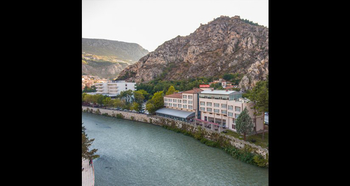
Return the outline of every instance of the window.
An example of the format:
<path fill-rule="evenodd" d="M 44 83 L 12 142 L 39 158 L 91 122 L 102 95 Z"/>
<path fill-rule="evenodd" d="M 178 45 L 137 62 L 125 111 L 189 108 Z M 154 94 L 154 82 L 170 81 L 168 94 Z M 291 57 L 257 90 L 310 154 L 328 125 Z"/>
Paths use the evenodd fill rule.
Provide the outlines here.
<path fill-rule="evenodd" d="M 168 106 L 168 103 L 164 103 L 164 106 Z"/>
<path fill-rule="evenodd" d="M 187 97 L 187 95 L 183 95 L 183 98 L 186 99 Z"/>
<path fill-rule="evenodd" d="M 235 114 L 235 118 L 237 119 L 239 115 L 240 114 Z"/>
<path fill-rule="evenodd" d="M 201 105 L 203 105 L 204 107 L 205 104 L 206 103 L 201 101 L 200 104 Z"/>
<path fill-rule="evenodd" d="M 221 108 L 226 108 L 227 106 L 227 104 L 221 104 Z"/>
<path fill-rule="evenodd" d="M 214 103 L 214 107 L 219 107 L 219 103 Z"/>
<path fill-rule="evenodd" d="M 208 113 L 209 112 L 212 112 L 212 108 L 207 108 Z"/>
<path fill-rule="evenodd" d="M 240 107 L 237 107 L 236 105 L 235 110 L 236 111 L 240 112 L 241 111 Z"/>
<path fill-rule="evenodd" d="M 167 98 L 164 98 L 165 103 L 167 100 L 168 102 Z"/>
<path fill-rule="evenodd" d="M 177 104 L 173 104 L 173 107 L 177 107 Z"/>
<path fill-rule="evenodd" d="M 175 99 L 173 99 L 173 102 L 177 102 L 177 100 Z"/>
<path fill-rule="evenodd" d="M 235 129 L 235 125 L 233 123 L 232 125 L 232 129 Z"/>
<path fill-rule="evenodd" d="M 181 100 L 178 100 L 178 103 L 181 103 Z"/>
<path fill-rule="evenodd" d="M 188 95 L 188 99 L 192 99 L 194 97 L 192 95 Z"/>
<path fill-rule="evenodd" d="M 227 114 L 227 111 L 225 110 L 221 110 L 222 115 L 223 114 Z"/>
<path fill-rule="evenodd" d="M 219 109 L 214 109 L 215 114 L 216 113 L 219 113 Z"/>
<path fill-rule="evenodd" d="M 228 110 L 233 110 L 233 106 L 232 105 L 228 105 Z"/>
<path fill-rule="evenodd" d="M 232 112 L 228 112 L 228 116 L 231 117 L 233 117 L 233 113 Z"/>
<path fill-rule="evenodd" d="M 183 103 L 187 103 L 187 100 L 183 100 Z"/>
<path fill-rule="evenodd" d="M 187 105 L 183 105 L 183 108 L 187 108 Z"/>
<path fill-rule="evenodd" d="M 188 104 L 193 104 L 193 101 L 188 101 Z"/>
<path fill-rule="evenodd" d="M 200 107 L 201 112 L 202 111 L 205 111 L 205 108 L 204 107 Z"/>
<path fill-rule="evenodd" d="M 182 108 L 182 105 L 180 104 L 177 105 L 179 106 L 177 107 Z"/>
<path fill-rule="evenodd" d="M 233 117 L 232 119 L 232 123 L 235 123 L 235 119 Z"/>
<path fill-rule="evenodd" d="M 193 106 L 192 105 L 188 105 L 189 110 L 190 109 L 193 109 Z"/>
<path fill-rule="evenodd" d="M 172 103 L 169 103 L 169 106 L 172 106 Z"/>
<path fill-rule="evenodd" d="M 168 99 L 169 102 L 172 102 L 172 99 Z"/>
<path fill-rule="evenodd" d="M 212 106 L 212 103 L 211 102 L 207 102 L 207 106 Z"/>

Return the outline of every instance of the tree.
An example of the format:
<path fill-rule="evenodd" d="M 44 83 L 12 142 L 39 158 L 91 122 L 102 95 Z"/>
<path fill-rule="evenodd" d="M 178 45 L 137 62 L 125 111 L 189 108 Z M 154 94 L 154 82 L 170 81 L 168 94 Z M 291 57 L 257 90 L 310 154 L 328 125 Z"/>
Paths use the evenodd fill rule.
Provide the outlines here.
<path fill-rule="evenodd" d="M 154 105 L 154 101 L 150 100 L 146 103 L 146 110 L 151 114 L 155 114 L 153 113 L 157 110 Z"/>
<path fill-rule="evenodd" d="M 263 114 L 263 117 L 266 115 L 262 113 L 269 112 L 268 111 L 268 102 L 269 104 L 268 97 L 268 76 L 266 81 L 259 81 L 251 91 L 247 91 L 247 92 L 245 95 L 249 100 L 253 102 L 253 106 L 252 109 L 254 109 L 254 116 L 260 115 Z M 262 139 L 264 139 L 264 132 L 263 130 Z"/>
<path fill-rule="evenodd" d="M 95 154 L 97 151 L 97 149 L 88 150 L 90 149 L 89 148 L 94 140 L 95 139 L 89 139 L 86 133 L 85 134 L 85 130 L 86 130 L 84 126 L 82 126 L 82 158 L 84 158 L 90 160 L 94 159 L 99 157 L 99 155 Z"/>
<path fill-rule="evenodd" d="M 154 114 L 156 110 L 157 110 L 163 107 L 164 106 L 163 91 L 159 91 L 157 92 L 153 95 L 152 99 L 147 102 L 146 105 L 146 109 L 150 114 Z"/>
<path fill-rule="evenodd" d="M 169 95 L 175 93 L 176 90 L 175 90 L 174 86 L 171 85 L 166 93 L 166 95 Z"/>
<path fill-rule="evenodd" d="M 249 116 L 247 108 L 244 108 L 244 109 L 241 113 L 236 120 L 236 128 L 237 132 L 244 135 L 244 140 L 246 140 L 246 134 L 252 133 L 254 125 L 250 116 Z"/>
<path fill-rule="evenodd" d="M 144 96 L 142 91 L 135 91 L 133 92 L 134 96 L 134 101 L 138 103 L 138 104 L 142 104 L 144 102 L 145 98 L 145 96 Z"/>
<path fill-rule="evenodd" d="M 255 114 L 258 115 L 259 115 L 265 112 L 268 112 L 268 81 L 259 81 L 256 85 L 252 90 L 247 92 L 247 98 L 254 103 L 253 108 L 255 110 Z"/>
<path fill-rule="evenodd" d="M 136 111 L 140 111 L 140 106 L 137 102 L 133 102 L 131 109 Z"/>
<path fill-rule="evenodd" d="M 119 95 L 117 97 L 126 101 L 126 103 L 129 103 L 133 102 L 133 98 L 134 100 L 133 95 L 134 95 L 132 90 L 128 90 L 126 91 L 121 91 Z"/>
<path fill-rule="evenodd" d="M 113 106 L 113 102 L 111 98 L 112 97 L 105 97 L 103 101 L 104 106 L 109 107 Z"/>
<path fill-rule="evenodd" d="M 95 103 L 96 103 L 101 106 L 103 103 L 104 98 L 106 97 L 101 94 L 95 94 L 97 95 L 93 95 L 94 100 L 93 98 L 94 102 Z"/>
<path fill-rule="evenodd" d="M 117 98 L 115 100 L 114 98 L 113 105 L 113 106 L 119 108 L 123 108 L 125 105 L 125 101 Z"/>
<path fill-rule="evenodd" d="M 234 78 L 234 75 L 233 74 L 229 74 L 227 73 L 223 75 L 223 79 L 226 79 L 224 80 L 229 81 Z"/>

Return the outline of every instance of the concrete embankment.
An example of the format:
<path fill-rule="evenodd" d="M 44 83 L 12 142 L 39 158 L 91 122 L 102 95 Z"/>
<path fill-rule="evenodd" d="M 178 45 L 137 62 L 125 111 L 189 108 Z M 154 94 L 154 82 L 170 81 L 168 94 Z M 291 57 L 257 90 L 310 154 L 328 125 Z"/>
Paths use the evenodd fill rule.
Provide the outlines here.
<path fill-rule="evenodd" d="M 152 115 L 148 115 L 136 113 L 122 111 L 97 108 L 82 106 L 82 111 L 87 112 L 103 115 L 109 114 L 107 116 L 117 117 L 117 114 L 122 114 L 123 118 L 125 119 L 143 122 L 149 123 L 161 126 L 165 125 L 188 131 L 194 134 L 198 131 L 198 127 L 193 123 L 189 123 L 162 117 Z M 236 148 L 242 149 L 249 145 L 252 153 L 260 155 L 266 159 L 268 156 L 268 149 L 264 148 L 243 140 L 238 139 L 232 136 L 226 135 L 223 133 L 219 133 L 215 131 L 202 127 L 201 129 L 205 131 L 203 137 L 209 140 L 216 141 L 222 140 L 226 141 Z"/>
<path fill-rule="evenodd" d="M 94 186 L 95 180 L 94 172 L 94 168 L 92 163 L 92 161 L 90 165 L 89 160 L 85 159 L 82 159 L 82 186 Z"/>

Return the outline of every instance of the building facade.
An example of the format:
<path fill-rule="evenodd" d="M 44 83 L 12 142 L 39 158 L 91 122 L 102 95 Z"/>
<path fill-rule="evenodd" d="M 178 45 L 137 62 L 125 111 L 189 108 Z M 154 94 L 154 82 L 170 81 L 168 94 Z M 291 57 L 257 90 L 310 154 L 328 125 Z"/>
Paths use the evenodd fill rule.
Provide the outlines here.
<path fill-rule="evenodd" d="M 194 88 L 194 89 L 186 91 L 180 93 L 176 93 L 169 95 L 164 96 L 164 106 L 167 108 L 173 109 L 186 111 L 191 112 L 195 112 L 195 118 L 200 118 L 198 108 L 199 99 L 198 94 L 199 93 L 204 90 L 198 88 Z"/>
<path fill-rule="evenodd" d="M 96 94 L 104 94 L 114 96 L 119 95 L 121 91 L 125 91 L 130 90 L 135 91 L 136 89 L 136 83 L 132 82 L 118 81 L 107 81 L 109 82 L 105 82 L 97 83 L 95 84 L 96 90 Z"/>
<path fill-rule="evenodd" d="M 236 131 L 236 120 L 240 113 L 247 107 L 249 114 L 253 121 L 254 125 L 254 131 L 262 131 L 264 128 L 263 115 L 259 116 L 253 116 L 254 110 L 251 109 L 252 105 L 247 99 L 242 99 L 242 93 L 234 91 L 222 90 L 206 90 L 199 93 L 199 106 L 200 116 L 201 116 L 200 120 L 212 123 L 215 123 L 231 130 Z"/>

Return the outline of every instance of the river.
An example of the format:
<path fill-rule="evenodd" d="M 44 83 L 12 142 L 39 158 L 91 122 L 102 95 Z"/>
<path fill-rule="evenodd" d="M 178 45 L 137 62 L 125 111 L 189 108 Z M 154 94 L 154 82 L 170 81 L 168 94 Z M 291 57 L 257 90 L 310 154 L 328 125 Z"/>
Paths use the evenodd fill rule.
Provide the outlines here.
<path fill-rule="evenodd" d="M 85 126 L 88 137 L 95 139 L 90 148 L 94 148 L 98 149 L 97 154 L 101 156 L 93 161 L 95 170 L 95 185 L 98 186 L 148 185 L 160 185 L 164 186 L 181 185 L 205 185 L 260 186 L 268 185 L 268 169 L 255 166 L 245 163 L 235 159 L 220 149 L 207 146 L 203 144 L 191 137 L 162 128 L 151 124 L 133 121 L 125 120 L 82 112 L 82 118 L 83 126 Z"/>

